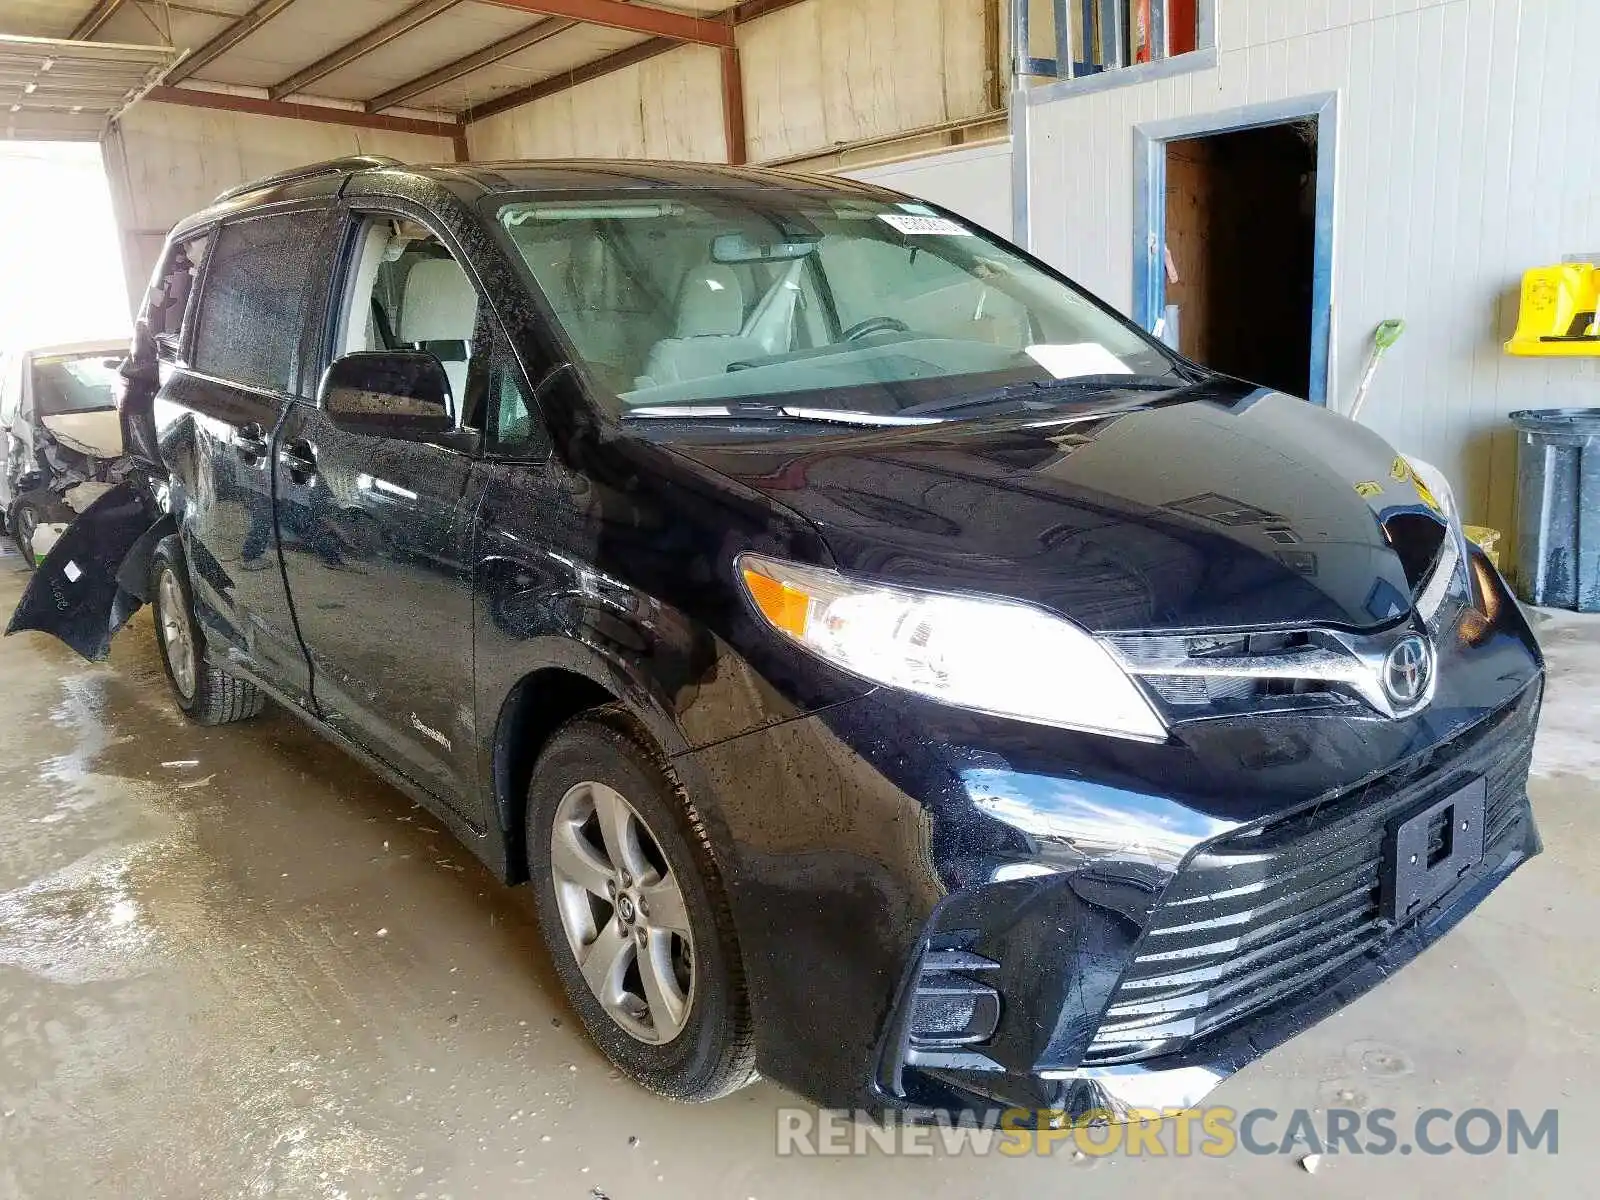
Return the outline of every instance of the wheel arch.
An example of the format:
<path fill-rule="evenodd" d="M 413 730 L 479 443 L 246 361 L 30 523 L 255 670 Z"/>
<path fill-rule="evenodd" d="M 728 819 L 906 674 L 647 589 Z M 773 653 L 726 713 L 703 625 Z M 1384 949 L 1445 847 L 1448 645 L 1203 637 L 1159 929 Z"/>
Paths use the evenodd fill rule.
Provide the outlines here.
<path fill-rule="evenodd" d="M 528 788 L 534 764 L 551 737 L 563 724 L 584 712 L 618 702 L 616 692 L 585 673 L 563 666 L 547 666 L 526 673 L 510 690 L 499 709 L 490 756 L 490 775 L 494 804 L 505 847 L 505 874 L 507 883 L 527 882 L 528 874 L 524 824 Z"/>

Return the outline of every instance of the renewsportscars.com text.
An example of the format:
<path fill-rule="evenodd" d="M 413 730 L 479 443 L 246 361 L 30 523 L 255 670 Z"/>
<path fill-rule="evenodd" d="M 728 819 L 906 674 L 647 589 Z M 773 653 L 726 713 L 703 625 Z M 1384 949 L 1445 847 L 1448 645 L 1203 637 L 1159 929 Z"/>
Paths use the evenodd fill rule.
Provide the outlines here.
<path fill-rule="evenodd" d="M 1132 1110 L 1113 1121 L 1110 1113 L 1092 1112 L 1074 1121 L 1057 1112 L 1020 1109 L 998 1110 L 977 1117 L 916 1110 L 886 1114 L 798 1108 L 779 1109 L 776 1124 L 776 1150 L 779 1156 L 928 1155 L 1022 1156 L 1077 1152 L 1087 1156 L 1224 1157 L 1235 1155 L 1348 1154 L 1352 1155 L 1553 1154 L 1559 1153 L 1559 1111 L 1430 1108 L 1403 1120 L 1393 1109 L 1245 1110 L 1214 1106 L 1188 1110 Z"/>

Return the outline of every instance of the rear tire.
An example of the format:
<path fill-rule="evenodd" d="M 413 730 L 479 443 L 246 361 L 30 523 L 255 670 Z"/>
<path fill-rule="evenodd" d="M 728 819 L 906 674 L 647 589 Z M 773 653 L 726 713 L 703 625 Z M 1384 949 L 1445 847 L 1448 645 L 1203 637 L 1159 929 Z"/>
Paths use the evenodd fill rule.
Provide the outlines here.
<path fill-rule="evenodd" d="M 153 603 L 156 646 L 181 711 L 199 726 L 215 727 L 254 717 L 262 711 L 267 697 L 258 688 L 206 662 L 204 638 L 195 617 L 187 567 L 181 550 L 173 540 L 159 547 L 152 556 L 149 591 Z"/>
<path fill-rule="evenodd" d="M 753 1031 L 742 963 L 726 895 L 701 817 L 664 757 L 644 732 L 619 710 L 607 708 L 577 717 L 554 734 L 533 769 L 525 822 L 529 867 L 541 928 L 569 1000 L 591 1037 L 615 1065 L 644 1087 L 673 1100 L 702 1103 L 726 1095 L 755 1080 Z"/>

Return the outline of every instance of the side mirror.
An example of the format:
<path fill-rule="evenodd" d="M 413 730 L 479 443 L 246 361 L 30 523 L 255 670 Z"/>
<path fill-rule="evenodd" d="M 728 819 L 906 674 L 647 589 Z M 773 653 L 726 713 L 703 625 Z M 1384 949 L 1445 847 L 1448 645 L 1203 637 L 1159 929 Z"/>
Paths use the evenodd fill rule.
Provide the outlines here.
<path fill-rule="evenodd" d="M 455 429 L 450 410 L 450 383 L 442 363 L 431 353 L 407 351 L 355 352 L 336 361 L 327 371 L 321 385 L 321 404 L 336 427 L 349 432 L 392 439 L 421 440 L 436 437 Z"/>

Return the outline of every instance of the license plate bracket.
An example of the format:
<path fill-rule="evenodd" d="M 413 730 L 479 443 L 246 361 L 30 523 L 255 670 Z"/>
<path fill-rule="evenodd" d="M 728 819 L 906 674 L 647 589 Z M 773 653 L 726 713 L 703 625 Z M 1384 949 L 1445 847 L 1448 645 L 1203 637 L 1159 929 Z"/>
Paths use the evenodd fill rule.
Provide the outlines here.
<path fill-rule="evenodd" d="M 1386 834 L 1380 889 L 1382 919 L 1399 925 L 1451 890 L 1465 873 L 1482 861 L 1487 783 L 1480 777 L 1451 793 L 1413 809 L 1390 824 Z"/>

